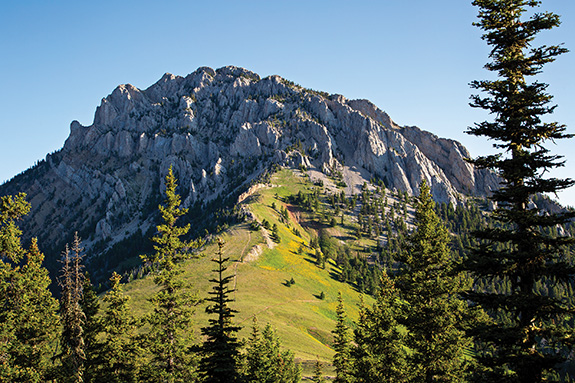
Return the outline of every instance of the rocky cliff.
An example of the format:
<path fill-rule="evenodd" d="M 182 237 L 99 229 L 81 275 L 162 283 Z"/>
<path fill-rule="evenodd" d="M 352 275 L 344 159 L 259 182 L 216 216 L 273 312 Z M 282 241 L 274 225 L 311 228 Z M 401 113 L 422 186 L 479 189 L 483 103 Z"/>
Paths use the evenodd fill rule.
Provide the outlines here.
<path fill-rule="evenodd" d="M 79 231 L 92 254 L 105 251 L 122 239 L 145 231 L 155 224 L 149 215 L 157 208 L 164 175 L 171 164 L 181 186 L 179 191 L 186 207 L 192 207 L 197 211 L 207 208 L 210 202 L 243 192 L 249 184 L 273 164 L 313 169 L 328 174 L 338 174 L 348 181 L 347 193 L 356 192 L 364 181 L 374 178 L 382 180 L 388 188 L 414 192 L 424 178 L 429 182 L 436 200 L 456 203 L 468 195 L 486 195 L 498 184 L 493 174 L 476 170 L 464 160 L 470 155 L 461 144 L 412 127 L 398 127 L 388 115 L 366 100 L 348 100 L 340 95 L 331 95 L 303 88 L 278 76 L 263 78 L 248 70 L 231 66 L 215 70 L 203 67 L 185 77 L 166 74 L 156 83 L 143 91 L 129 84 L 118 86 L 97 108 L 92 126 L 83 126 L 76 121 L 72 122 L 69 136 L 61 150 L 47 156 L 46 160 L 0 187 L 0 195 L 26 191 L 33 209 L 25 224 L 25 231 L 56 248 L 75 231 Z"/>

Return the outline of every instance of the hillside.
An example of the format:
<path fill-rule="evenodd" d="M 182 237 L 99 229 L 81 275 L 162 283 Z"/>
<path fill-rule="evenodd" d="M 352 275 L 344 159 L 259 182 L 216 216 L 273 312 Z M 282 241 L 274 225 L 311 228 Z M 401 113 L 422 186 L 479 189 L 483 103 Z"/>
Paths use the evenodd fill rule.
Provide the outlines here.
<path fill-rule="evenodd" d="M 141 90 L 129 84 L 118 86 L 97 108 L 92 126 L 83 126 L 76 121 L 72 122 L 69 136 L 62 149 L 49 155 L 37 165 L 0 186 L 0 196 L 24 191 L 32 205 L 32 212 L 23 223 L 25 239 L 37 236 L 47 256 L 47 265 L 54 272 L 60 252 L 76 230 L 83 239 L 88 256 L 88 268 L 97 281 L 105 281 L 111 270 L 126 271 L 135 265 L 126 261 L 125 254 L 147 251 L 142 241 L 154 230 L 157 219 L 156 212 L 163 186 L 162 179 L 171 164 L 180 182 L 184 206 L 192 209 L 188 218 L 196 236 L 215 231 L 219 226 L 237 221 L 237 212 L 231 211 L 239 195 L 266 176 L 274 164 L 298 169 L 301 165 L 318 177 L 330 177 L 343 186 L 347 196 L 359 192 L 363 183 L 378 179 L 389 189 L 412 194 L 423 178 L 429 182 L 436 200 L 456 204 L 469 196 L 485 196 L 498 185 L 493 174 L 476 170 L 464 160 L 470 155 L 459 142 L 441 138 L 415 127 L 400 127 L 385 113 L 367 100 L 348 100 L 344 97 L 306 89 L 278 76 L 264 78 L 243 68 L 226 67 L 215 70 L 203 67 L 185 77 L 168 74 L 147 89 Z"/>
<path fill-rule="evenodd" d="M 314 249 L 309 247 L 310 240 L 317 235 L 317 231 L 305 225 L 318 217 L 314 214 L 295 211 L 295 207 L 284 202 L 290 196 L 308 192 L 315 187 L 300 171 L 282 170 L 272 176 L 269 184 L 255 187 L 243 197 L 242 209 L 252 212 L 251 217 L 254 221 L 235 225 L 223 231 L 220 235 L 226 243 L 224 250 L 231 260 L 227 271 L 235 275 L 234 282 L 235 290 L 233 308 L 239 310 L 234 321 L 244 327 L 239 336 L 248 338 L 254 314 L 260 324 L 271 323 L 281 337 L 283 346 L 292 350 L 298 360 L 308 364 L 317 359 L 330 363 L 333 352 L 331 346 L 338 292 L 342 294 L 350 319 L 356 320 L 360 294 L 368 305 L 372 301 L 369 296 L 359 292 L 356 285 L 339 281 L 341 270 L 332 259 L 327 262 L 324 269 L 319 266 L 314 258 Z M 213 265 L 211 261 L 218 246 L 213 242 L 202 249 L 200 257 L 186 262 L 184 277 L 203 299 L 210 288 L 208 281 Z M 131 296 L 134 314 L 143 315 L 149 308 L 148 299 L 155 287 L 150 277 L 130 281 L 126 287 L 126 293 Z M 270 240 L 267 230 L 262 228 L 255 230 L 252 222 L 264 221 L 278 225 L 280 240 L 278 244 Z M 196 311 L 196 335 L 200 333 L 199 328 L 206 325 L 208 317 L 201 304 Z M 287 220 L 281 218 L 280 210 L 287 207 L 290 214 Z M 292 279 L 296 282 L 292 286 L 288 282 Z M 323 291 L 325 299 L 318 298 Z"/>

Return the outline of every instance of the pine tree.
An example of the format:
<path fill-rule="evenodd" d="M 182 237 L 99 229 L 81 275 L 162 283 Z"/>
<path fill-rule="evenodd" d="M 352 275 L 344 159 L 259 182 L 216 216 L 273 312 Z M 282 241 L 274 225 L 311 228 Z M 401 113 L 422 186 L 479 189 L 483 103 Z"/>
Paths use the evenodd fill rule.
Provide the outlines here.
<path fill-rule="evenodd" d="M 140 347 L 136 339 L 136 332 L 138 328 L 138 323 L 130 312 L 129 297 L 124 295 L 120 276 L 114 272 L 110 279 L 111 289 L 106 294 L 103 299 L 107 306 L 100 320 L 100 324 L 105 335 L 102 344 L 100 352 L 100 363 L 98 367 L 96 382 L 124 383 L 137 382 L 139 359 L 141 352 Z"/>
<path fill-rule="evenodd" d="M 20 239 L 22 232 L 15 223 L 29 212 L 31 206 L 25 199 L 25 194 L 22 193 L 16 196 L 5 196 L 0 199 L 0 314 L 0 359 L 0 378 L 4 381 L 16 380 L 25 371 L 26 367 L 21 367 L 17 361 L 18 350 L 13 350 L 14 345 L 18 349 L 21 345 L 17 338 L 16 332 L 18 314 L 13 312 L 11 308 L 15 306 L 10 302 L 17 298 L 18 292 L 14 291 L 12 282 L 19 274 L 15 268 L 18 263 L 22 260 L 24 252 Z M 34 376 L 38 373 L 34 371 L 29 372 Z"/>
<path fill-rule="evenodd" d="M 314 374 L 311 379 L 312 382 L 317 383 L 325 383 L 325 380 L 323 376 L 322 365 L 320 361 L 316 359 L 316 362 L 314 366 Z"/>
<path fill-rule="evenodd" d="M 247 342 L 243 366 L 243 378 L 245 383 L 296 383 L 300 381 L 301 375 L 301 367 L 294 362 L 294 356 L 292 352 L 288 350 L 282 351 L 279 337 L 268 323 L 262 333 L 260 332 L 256 317 L 254 316 L 252 332 Z"/>
<path fill-rule="evenodd" d="M 22 233 L 15 223 L 30 211 L 30 204 L 26 202 L 24 193 L 16 196 L 1 197 L 0 210 L 0 382 L 38 382 L 48 380 L 49 370 L 47 359 L 57 328 L 57 302 L 52 296 L 48 288 L 51 282 L 47 271 L 42 265 L 44 257 L 40 251 L 34 237 L 28 250 L 22 248 L 20 238 Z"/>
<path fill-rule="evenodd" d="M 376 300 L 372 307 L 367 309 L 361 301 L 359 318 L 354 331 L 354 340 L 356 345 L 352 349 L 352 374 L 354 381 L 366 383 L 410 382 L 406 362 L 407 354 L 405 344 L 405 333 L 399 328 L 398 319 L 402 311 L 396 288 L 385 272 L 383 272 L 379 289 L 376 296 Z"/>
<path fill-rule="evenodd" d="M 243 360 L 243 375 L 246 383 L 266 382 L 273 382 L 273 378 L 275 378 L 271 372 L 272 364 L 271 359 L 267 351 L 264 347 L 260 330 L 256 315 L 253 319 L 252 331 L 246 343 L 246 354 Z"/>
<path fill-rule="evenodd" d="M 338 304 L 336 308 L 337 321 L 335 329 L 332 332 L 334 336 L 333 347 L 335 353 L 333 357 L 333 363 L 336 373 L 335 383 L 347 383 L 351 381 L 351 338 L 349 332 L 350 330 L 346 323 L 347 317 L 344 307 L 341 293 L 338 293 Z"/>
<path fill-rule="evenodd" d="M 564 314 L 573 311 L 563 300 L 546 295 L 535 289 L 537 282 L 544 282 L 550 289 L 556 285 L 566 284 L 575 273 L 572 264 L 565 259 L 562 249 L 566 244 L 573 243 L 574 239 L 555 235 L 549 229 L 565 223 L 575 216 L 575 212 L 557 213 L 543 211 L 531 202 L 540 193 L 555 193 L 574 184 L 571 179 L 543 178 L 545 172 L 564 165 L 560 156 L 550 154 L 543 144 L 572 136 L 565 133 L 565 126 L 554 122 L 543 122 L 542 117 L 553 112 L 556 106 L 548 106 L 553 97 L 545 92 L 548 85 L 537 81 L 529 82 L 529 78 L 541 72 L 543 66 L 568 50 L 560 46 L 531 47 L 537 33 L 560 25 L 559 16 L 549 12 L 537 13 L 526 19 L 521 16 L 541 3 L 533 0 L 477 0 L 472 3 L 480 9 L 476 25 L 484 31 L 483 38 L 492 49 L 490 56 L 493 60 L 484 67 L 498 74 L 498 80 L 474 81 L 471 86 L 487 94 L 472 96 L 472 107 L 484 109 L 494 115 L 494 120 L 477 123 L 467 132 L 473 135 L 484 136 L 495 141 L 494 145 L 501 153 L 475 159 L 473 163 L 480 168 L 491 169 L 501 177 L 501 186 L 491 197 L 497 206 L 491 215 L 496 224 L 475 234 L 482 244 L 474 249 L 465 265 L 478 282 L 486 278 L 494 284 L 509 286 L 506 290 L 493 293 L 482 290 L 468 292 L 467 298 L 484 308 L 495 319 L 492 325 L 477 328 L 477 336 L 490 351 L 480 356 L 480 360 L 492 373 L 492 381 L 541 382 L 544 378 L 545 371 L 559 367 L 567 354 L 564 341 L 570 336 L 563 324 Z"/>
<path fill-rule="evenodd" d="M 82 298 L 80 302 L 80 306 L 85 316 L 85 320 L 83 328 L 84 335 L 85 353 L 86 359 L 84 365 L 85 369 L 84 374 L 84 382 L 95 382 L 97 368 L 100 363 L 99 354 L 99 350 L 102 344 L 98 341 L 98 337 L 101 332 L 101 325 L 98 316 L 100 305 L 99 299 L 92 284 L 88 273 L 85 272 Z"/>
<path fill-rule="evenodd" d="M 200 364 L 201 373 L 204 377 L 204 382 L 211 383 L 232 383 L 241 381 L 241 376 L 239 372 L 239 353 L 240 343 L 235 335 L 242 327 L 232 325 L 232 319 L 237 310 L 232 309 L 227 305 L 234 300 L 228 296 L 235 291 L 229 289 L 228 285 L 233 278 L 233 275 L 223 276 L 227 269 L 224 265 L 230 259 L 223 257 L 222 249 L 224 244 L 222 240 L 218 238 L 218 249 L 217 258 L 211 260 L 218 266 L 213 270 L 217 276 L 209 281 L 215 285 L 206 300 L 211 303 L 206 307 L 206 312 L 211 315 L 215 313 L 216 319 L 210 318 L 208 327 L 203 327 L 201 331 L 206 337 L 202 347 L 203 357 Z"/>
<path fill-rule="evenodd" d="M 449 245 L 450 241 L 449 233 L 435 212 L 435 204 L 426 181 L 421 184 L 415 207 L 415 229 L 406 239 L 405 249 L 398 255 L 398 259 L 402 264 L 402 268 L 395 282 L 402 298 L 406 301 L 403 323 L 408 330 L 407 345 L 412 351 L 408 359 L 413 379 L 424 382 L 462 382 L 465 374 L 464 351 L 470 344 L 459 324 L 463 321 L 466 306 L 457 295 L 463 290 L 462 277 L 455 270 L 455 264 L 450 255 Z"/>
<path fill-rule="evenodd" d="M 62 263 L 61 276 L 58 282 L 61 288 L 60 311 L 60 316 L 62 329 L 61 338 L 61 351 L 58 356 L 62 363 L 62 367 L 59 371 L 60 379 L 65 382 L 71 382 L 78 383 L 84 381 L 84 364 L 86 359 L 84 337 L 85 315 L 80 304 L 83 296 L 83 290 L 84 278 L 82 261 L 83 255 L 83 250 L 80 239 L 75 232 L 71 250 L 67 245 L 62 257 Z"/>
<path fill-rule="evenodd" d="M 145 381 L 156 382 L 187 382 L 196 379 L 196 369 L 194 355 L 188 352 L 188 346 L 192 339 L 191 323 L 195 305 L 199 302 L 198 297 L 190 292 L 190 288 L 178 277 L 182 271 L 182 262 L 191 257 L 190 250 L 199 244 L 181 241 L 181 237 L 188 233 L 190 225 L 180 227 L 176 225 L 178 218 L 187 213 L 188 210 L 180 207 L 180 196 L 176 193 L 177 183 L 171 166 L 165 179 L 166 191 L 166 197 L 164 205 L 160 205 L 159 209 L 163 219 L 163 223 L 157 227 L 158 234 L 152 238 L 155 252 L 150 255 L 141 255 L 142 261 L 153 268 L 154 283 L 159 287 L 159 291 L 150 300 L 154 307 L 153 312 L 146 318 L 149 325 L 149 331 L 146 335 L 146 345 L 151 354 L 151 361 L 148 363 L 141 379 Z"/>

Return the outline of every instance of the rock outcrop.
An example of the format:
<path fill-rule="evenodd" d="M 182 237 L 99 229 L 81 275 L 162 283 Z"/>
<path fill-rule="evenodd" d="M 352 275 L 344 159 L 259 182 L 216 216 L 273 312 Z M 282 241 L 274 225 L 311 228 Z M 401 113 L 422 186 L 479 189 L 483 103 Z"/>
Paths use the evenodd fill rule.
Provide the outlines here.
<path fill-rule="evenodd" d="M 367 100 L 348 100 L 340 95 L 330 95 L 302 88 L 278 76 L 263 78 L 246 69 L 230 66 L 215 70 L 203 67 L 184 77 L 167 74 L 147 89 L 141 90 L 129 84 L 119 86 L 97 107 L 92 126 L 83 126 L 75 120 L 71 123 L 69 136 L 61 150 L 50 155 L 38 165 L 0 187 L 0 195 L 24 190 L 32 203 L 32 212 L 26 222 L 26 231 L 40 237 L 43 243 L 59 244 L 77 230 L 84 237 L 87 250 L 102 252 L 121 240 L 153 225 L 150 215 L 157 207 L 168 167 L 172 165 L 180 184 L 179 192 L 186 207 L 204 208 L 212 201 L 245 191 L 251 182 L 274 163 L 287 166 L 312 168 L 327 173 L 355 173 L 382 180 L 388 188 L 414 193 L 423 179 L 428 180 L 437 201 L 456 203 L 468 195 L 485 195 L 498 186 L 494 174 L 474 169 L 465 159 L 469 154 L 461 144 L 412 127 L 398 127 L 388 115 Z M 357 192 L 357 185 L 348 185 L 347 193 Z"/>

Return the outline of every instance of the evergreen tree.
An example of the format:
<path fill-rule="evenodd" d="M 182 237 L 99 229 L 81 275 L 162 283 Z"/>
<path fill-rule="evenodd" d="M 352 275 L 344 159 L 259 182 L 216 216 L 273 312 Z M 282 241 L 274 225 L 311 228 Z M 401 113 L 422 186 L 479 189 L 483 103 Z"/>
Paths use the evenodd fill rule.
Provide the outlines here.
<path fill-rule="evenodd" d="M 60 314 L 62 330 L 61 337 L 61 351 L 58 356 L 62 363 L 62 368 L 58 370 L 61 381 L 78 383 L 84 381 L 84 364 L 86 359 L 84 337 L 85 315 L 80 304 L 83 296 L 83 290 L 84 278 L 82 260 L 83 257 L 81 243 L 77 233 L 75 233 L 71 250 L 67 244 L 63 254 L 61 276 L 59 280 L 59 284 L 61 288 L 60 309 Z"/>
<path fill-rule="evenodd" d="M 396 288 L 385 272 L 383 272 L 379 289 L 376 296 L 376 300 L 371 308 L 365 307 L 361 302 L 359 316 L 354 333 L 355 347 L 352 348 L 352 374 L 354 381 L 366 383 L 405 382 L 410 382 L 406 362 L 407 354 L 405 344 L 405 332 L 400 329 L 397 319 L 402 311 Z"/>
<path fill-rule="evenodd" d="M 137 322 L 131 314 L 129 304 L 129 297 L 124 295 L 121 282 L 121 276 L 114 272 L 110 279 L 111 288 L 102 299 L 107 305 L 100 322 L 104 335 L 100 352 L 100 362 L 95 382 L 128 383 L 137 381 L 139 360 L 141 352 L 139 345 L 136 339 Z"/>
<path fill-rule="evenodd" d="M 312 382 L 317 383 L 325 383 L 325 380 L 323 376 L 322 366 L 321 362 L 318 361 L 320 360 L 316 360 L 316 362 L 314 366 L 314 374 L 311 379 Z"/>
<path fill-rule="evenodd" d="M 336 373 L 335 383 L 347 383 L 351 381 L 351 359 L 351 338 L 349 332 L 349 328 L 346 324 L 347 316 L 344 307 L 341 293 L 338 293 L 338 304 L 336 310 L 337 320 L 335 329 L 332 332 L 334 336 L 333 348 L 335 352 L 333 359 L 333 363 Z"/>
<path fill-rule="evenodd" d="M 99 356 L 99 349 L 102 344 L 98 341 L 98 337 L 101 332 L 101 324 L 97 317 L 100 307 L 99 299 L 92 284 L 88 272 L 84 277 L 83 291 L 82 298 L 80 302 L 80 306 L 85 315 L 85 322 L 83 328 L 84 334 L 85 356 L 86 354 L 84 377 L 84 382 L 94 382 L 96 377 L 96 371 L 100 363 Z"/>
<path fill-rule="evenodd" d="M 272 233 L 271 237 L 274 242 L 279 243 L 281 242 L 281 238 L 279 234 L 279 230 L 278 225 L 274 223 L 271 230 L 272 230 Z"/>
<path fill-rule="evenodd" d="M 201 361 L 201 372 L 204 377 L 204 382 L 232 383 L 241 381 L 241 376 L 239 372 L 239 352 L 240 344 L 235 335 L 242 327 L 232 325 L 232 319 L 237 310 L 232 309 L 227 305 L 234 300 L 228 296 L 235 291 L 229 289 L 228 285 L 233 278 L 232 275 L 224 276 L 226 269 L 225 264 L 230 258 L 223 258 L 222 248 L 224 244 L 222 240 L 218 238 L 218 249 L 217 258 L 211 260 L 217 265 L 214 271 L 217 277 L 210 280 L 214 285 L 206 300 L 211 303 L 205 308 L 207 313 L 216 315 L 215 319 L 210 318 L 208 327 L 202 328 L 202 334 L 206 336 L 202 349 L 204 355 Z"/>
<path fill-rule="evenodd" d="M 198 244 L 185 242 L 180 238 L 188 233 L 190 225 L 180 227 L 176 225 L 178 218 L 187 213 L 188 209 L 180 208 L 180 196 L 176 193 L 177 183 L 171 166 L 165 180 L 166 192 L 165 204 L 158 206 L 164 222 L 157 227 L 158 234 L 152 238 L 155 252 L 150 255 L 141 255 L 143 262 L 153 268 L 154 282 L 160 289 L 150 300 L 154 307 L 153 312 L 146 318 L 149 325 L 149 331 L 146 335 L 146 345 L 151 354 L 151 359 L 142 373 L 142 380 L 153 382 L 187 382 L 196 379 L 196 368 L 194 360 L 194 355 L 188 352 L 188 346 L 192 338 L 191 324 L 195 306 L 198 302 L 198 297 L 189 291 L 189 287 L 178 277 L 182 271 L 182 262 L 191 257 L 190 249 Z"/>
<path fill-rule="evenodd" d="M 294 362 L 294 356 L 292 352 L 288 350 L 282 351 L 279 338 L 276 333 L 268 323 L 264 329 L 263 333 L 260 332 L 256 317 L 254 316 L 252 331 L 247 343 L 243 372 L 245 383 L 296 383 L 300 381 L 301 375 L 301 367 Z"/>
<path fill-rule="evenodd" d="M 275 377 L 271 372 L 272 364 L 271 359 L 264 347 L 256 315 L 253 319 L 252 331 L 246 345 L 246 354 L 243 360 L 243 370 L 244 380 L 249 383 L 264 382 L 272 382 Z"/>
<path fill-rule="evenodd" d="M 15 196 L 6 196 L 0 197 L 0 261 L 7 259 L 14 263 L 18 263 L 22 258 L 24 254 L 24 249 L 22 248 L 20 239 L 22 232 L 15 223 L 30 212 L 31 205 L 25 200 L 26 196 L 23 192 Z"/>
<path fill-rule="evenodd" d="M 566 223 L 575 215 L 574 211 L 555 213 L 543 211 L 531 203 L 536 195 L 542 193 L 555 193 L 572 185 L 571 179 L 542 178 L 547 171 L 564 165 L 560 156 L 550 154 L 543 144 L 572 136 L 565 133 L 565 126 L 554 122 L 543 122 L 542 117 L 553 112 L 556 106 L 549 106 L 552 96 L 546 93 L 547 84 L 536 81 L 530 83 L 527 79 L 540 73 L 544 64 L 554 61 L 557 56 L 568 51 L 560 46 L 531 47 L 537 33 L 560 25 L 559 16 L 548 12 L 534 13 L 527 19 L 521 17 L 541 2 L 533 0 L 477 0 L 472 3 L 480 9 L 476 25 L 484 31 L 483 38 L 491 48 L 492 61 L 484 67 L 498 74 L 498 80 L 473 81 L 471 87 L 485 92 L 486 96 L 474 95 L 470 106 L 483 109 L 494 115 L 494 120 L 475 124 L 467 133 L 495 140 L 494 147 L 503 151 L 499 154 L 476 158 L 473 162 L 477 167 L 494 170 L 501 178 L 501 188 L 493 193 L 491 198 L 497 205 L 491 216 L 497 224 L 479 231 L 475 236 L 483 242 L 471 253 L 465 267 L 473 273 L 477 281 L 487 278 L 497 285 L 506 285 L 507 289 L 496 292 L 478 290 L 467 293 L 467 298 L 486 309 L 494 319 L 494 324 L 477 329 L 477 336 L 490 351 L 481 355 L 481 361 L 494 374 L 491 379 L 495 381 L 539 382 L 545 379 L 545 371 L 559 367 L 567 354 L 564 342 L 570 336 L 563 322 L 564 314 L 573 310 L 565 301 L 536 290 L 536 283 L 543 282 L 551 288 L 556 285 L 566 284 L 575 272 L 571 263 L 564 259 L 563 246 L 574 241 L 572 237 L 554 235 L 549 229 Z"/>
<path fill-rule="evenodd" d="M 465 376 L 464 350 L 470 344 L 459 325 L 462 321 L 466 306 L 457 296 L 463 289 L 461 276 L 455 270 L 455 264 L 450 255 L 449 244 L 450 240 L 449 233 L 435 212 L 435 204 L 426 181 L 421 184 L 415 207 L 415 222 L 416 228 L 406 239 L 405 249 L 398 255 L 398 259 L 402 264 L 402 268 L 395 282 L 401 296 L 407 304 L 402 320 L 408 330 L 407 345 L 412 351 L 408 359 L 413 379 L 423 382 L 461 382 Z"/>
<path fill-rule="evenodd" d="M 0 382 L 38 382 L 47 380 L 49 375 L 48 356 L 57 327 L 57 303 L 49 291 L 50 279 L 47 271 L 42 265 L 44 257 L 38 248 L 37 241 L 33 238 L 29 250 L 23 250 L 20 240 L 21 232 L 15 222 L 29 212 L 30 204 L 26 202 L 24 193 L 16 196 L 1 197 L 0 210 Z"/>

